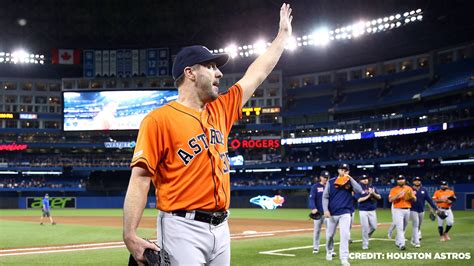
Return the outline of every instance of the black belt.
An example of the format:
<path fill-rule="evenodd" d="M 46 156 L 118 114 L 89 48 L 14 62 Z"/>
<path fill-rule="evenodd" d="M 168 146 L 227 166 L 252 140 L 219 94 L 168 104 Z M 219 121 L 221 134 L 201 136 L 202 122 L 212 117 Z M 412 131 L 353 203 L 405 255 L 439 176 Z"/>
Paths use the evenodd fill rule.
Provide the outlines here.
<path fill-rule="evenodd" d="M 228 215 L 228 211 L 218 212 L 209 212 L 197 210 L 192 212 L 194 212 L 194 220 L 211 224 L 215 226 L 216 226 L 224 222 Z M 179 211 L 170 212 L 174 215 L 182 217 L 186 217 L 186 214 L 192 211 L 181 210 L 177 210 Z"/>
<path fill-rule="evenodd" d="M 438 209 L 449 210 L 451 209 L 449 208 L 441 208 L 441 207 Z"/>
<path fill-rule="evenodd" d="M 397 208 L 400 209 L 412 209 L 410 208 Z"/>

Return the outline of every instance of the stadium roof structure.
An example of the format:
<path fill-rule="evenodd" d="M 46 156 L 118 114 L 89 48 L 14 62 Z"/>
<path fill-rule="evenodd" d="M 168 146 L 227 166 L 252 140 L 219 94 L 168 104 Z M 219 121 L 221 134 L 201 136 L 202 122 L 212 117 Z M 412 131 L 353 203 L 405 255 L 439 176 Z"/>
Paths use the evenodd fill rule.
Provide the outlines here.
<path fill-rule="evenodd" d="M 0 44 L 2 50 L 13 50 L 19 46 L 27 47 L 31 52 L 48 54 L 52 48 L 105 49 L 163 47 L 170 47 L 173 53 L 183 46 L 194 44 L 204 44 L 211 49 L 225 47 L 229 42 L 252 43 L 259 38 L 270 40 L 274 37 L 278 26 L 278 9 L 283 1 L 265 0 L 258 1 L 250 0 L 227 1 L 197 0 L 188 1 L 180 0 L 106 0 L 102 1 L 82 0 L 72 0 L 68 1 L 50 0 L 35 1 L 31 0 L 7 0 L 2 2 L 0 13 Z M 310 68 L 314 71 L 320 69 L 331 69 L 406 56 L 473 40 L 474 32 L 474 23 L 470 18 L 472 14 L 472 1 L 401 1 L 392 0 L 376 1 L 328 1 L 297 0 L 289 1 L 293 8 L 295 17 L 293 24 L 294 32 L 300 35 L 307 34 L 321 26 L 339 27 L 363 19 L 370 19 L 419 8 L 423 9 L 423 22 L 366 37 L 359 40 L 349 40 L 328 46 L 324 49 L 305 49 L 305 55 L 295 60 L 287 60 L 280 66 L 291 72 L 301 72 L 300 67 Z M 249 58 L 234 62 L 227 67 L 236 71 L 254 58 Z"/>

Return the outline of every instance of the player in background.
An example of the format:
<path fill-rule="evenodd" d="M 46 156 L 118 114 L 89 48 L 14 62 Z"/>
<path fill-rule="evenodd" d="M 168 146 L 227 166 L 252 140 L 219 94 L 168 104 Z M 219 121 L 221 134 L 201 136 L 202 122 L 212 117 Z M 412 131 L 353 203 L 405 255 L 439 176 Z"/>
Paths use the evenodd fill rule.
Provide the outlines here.
<path fill-rule="evenodd" d="M 433 194 L 433 199 L 436 203 L 438 207 L 441 211 L 444 211 L 447 216 L 445 219 L 441 219 L 438 215 L 438 229 L 440 236 L 440 241 L 444 241 L 451 240 L 448 234 L 454 223 L 454 218 L 453 213 L 451 209 L 452 204 L 455 199 L 455 195 L 454 191 L 449 188 L 447 181 L 441 181 L 441 185 L 439 190 L 435 191 L 434 196 Z M 444 222 L 446 219 L 446 227 L 447 228 L 443 229 Z"/>
<path fill-rule="evenodd" d="M 397 186 L 393 187 L 390 191 L 389 200 L 392 204 L 392 221 L 395 223 L 397 232 L 396 240 L 395 245 L 401 250 L 406 250 L 405 241 L 405 236 L 404 225 L 407 224 L 410 214 L 410 209 L 412 205 L 412 200 L 416 200 L 416 197 L 413 193 L 413 189 L 406 185 L 406 181 L 404 175 L 399 175 L 397 178 Z"/>
<path fill-rule="evenodd" d="M 369 246 L 369 239 L 377 228 L 377 214 L 376 216 L 377 201 L 381 199 L 381 195 L 377 192 L 376 188 L 369 183 L 369 177 L 366 175 L 362 175 L 359 179 L 362 190 L 361 194 L 356 192 L 355 197 L 358 203 L 359 209 L 360 222 L 362 227 L 362 249 L 367 250 Z"/>
<path fill-rule="evenodd" d="M 348 261 L 349 255 L 350 223 L 351 225 L 351 213 L 354 212 L 353 197 L 352 192 L 358 193 L 362 192 L 361 186 L 349 175 L 349 165 L 343 164 L 338 167 L 338 177 L 330 179 L 326 185 L 323 195 L 323 203 L 324 215 L 327 220 L 326 239 L 326 260 L 332 260 L 334 249 L 334 238 L 337 226 L 339 223 L 340 233 L 340 248 L 339 246 L 341 264 L 344 266 L 350 265 Z"/>
<path fill-rule="evenodd" d="M 422 237 L 421 234 L 421 225 L 423 221 L 425 205 L 427 201 L 429 204 L 430 212 L 433 213 L 435 209 L 437 209 L 436 205 L 430 197 L 427 191 L 421 184 L 421 178 L 417 175 L 413 180 L 413 192 L 416 197 L 416 201 L 412 202 L 412 206 L 410 210 L 410 219 L 413 223 L 413 227 L 411 240 L 411 244 L 417 248 L 421 246 L 420 242 Z"/>
<path fill-rule="evenodd" d="M 313 220 L 314 225 L 313 242 L 313 254 L 317 254 L 319 251 L 320 235 L 323 222 L 327 229 L 327 224 L 325 219 L 323 215 L 324 211 L 322 205 L 322 198 L 325 186 L 327 182 L 330 177 L 329 171 L 323 170 L 320 174 L 318 182 L 312 185 L 311 188 L 309 198 L 309 206 L 313 214 L 320 213 L 322 218 L 318 220 Z"/>
<path fill-rule="evenodd" d="M 42 200 L 42 214 L 40 222 L 40 225 L 43 225 L 43 221 L 44 217 L 48 217 L 52 225 L 53 225 L 57 224 L 54 222 L 52 217 L 50 213 L 49 196 L 47 192 Z"/>

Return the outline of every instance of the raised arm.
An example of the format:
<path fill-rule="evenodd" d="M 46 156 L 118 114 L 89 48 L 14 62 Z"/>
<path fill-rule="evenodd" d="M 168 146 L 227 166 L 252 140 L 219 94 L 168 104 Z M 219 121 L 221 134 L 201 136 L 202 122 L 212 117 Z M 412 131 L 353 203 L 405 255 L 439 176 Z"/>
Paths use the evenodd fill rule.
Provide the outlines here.
<path fill-rule="evenodd" d="M 266 78 L 271 72 L 279 60 L 287 42 L 292 33 L 292 28 L 291 23 L 293 18 L 291 14 L 292 10 L 289 4 L 283 4 L 280 11 L 279 33 L 265 52 L 261 55 L 250 65 L 242 79 L 237 82 L 241 87 L 243 91 L 242 106 L 246 105 L 245 104 L 252 95 L 256 89 Z"/>
<path fill-rule="evenodd" d="M 137 236 L 136 231 L 139 225 L 147 201 L 147 197 L 150 186 L 151 174 L 144 168 L 136 166 L 132 168 L 131 176 L 124 203 L 123 224 L 123 239 L 128 249 L 137 261 L 141 262 L 145 262 L 143 256 L 144 251 L 147 247 L 158 251 L 158 249 L 155 245 L 148 242 Z"/>

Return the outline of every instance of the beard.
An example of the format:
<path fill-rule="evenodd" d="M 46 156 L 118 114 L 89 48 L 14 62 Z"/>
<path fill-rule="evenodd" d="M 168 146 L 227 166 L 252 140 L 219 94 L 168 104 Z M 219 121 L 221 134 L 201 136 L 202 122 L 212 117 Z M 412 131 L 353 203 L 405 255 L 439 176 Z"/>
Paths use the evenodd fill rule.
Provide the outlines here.
<path fill-rule="evenodd" d="M 212 80 L 208 80 L 206 77 L 206 79 L 202 79 L 197 81 L 197 86 L 200 91 L 199 94 L 201 99 L 205 102 L 211 102 L 217 99 L 219 95 L 218 90 L 216 91 L 213 84 Z"/>

